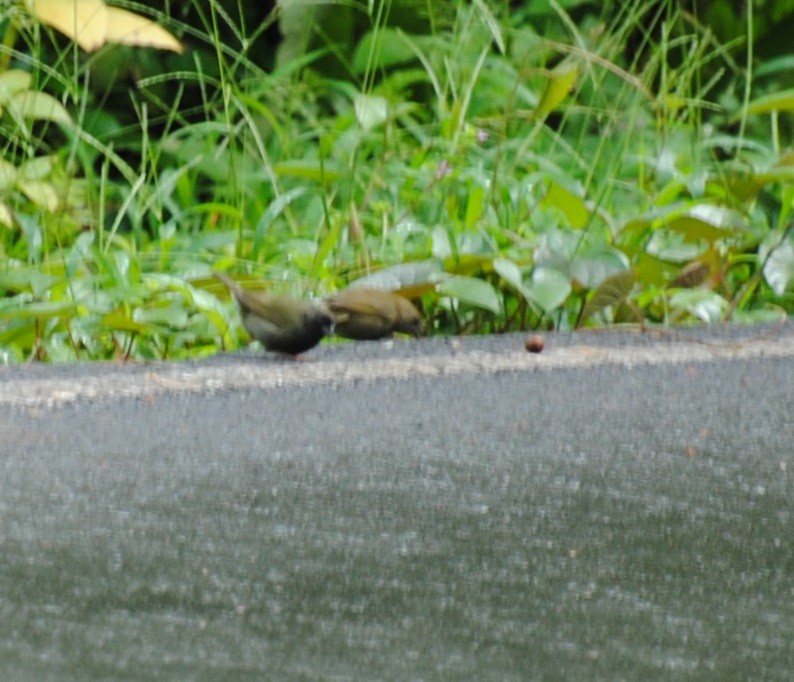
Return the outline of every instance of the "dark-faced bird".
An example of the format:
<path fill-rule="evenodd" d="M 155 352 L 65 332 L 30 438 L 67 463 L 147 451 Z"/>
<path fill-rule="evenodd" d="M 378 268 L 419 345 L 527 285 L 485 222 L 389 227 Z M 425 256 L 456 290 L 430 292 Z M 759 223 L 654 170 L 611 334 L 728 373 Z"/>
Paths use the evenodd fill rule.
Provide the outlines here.
<path fill-rule="evenodd" d="M 367 287 L 352 287 L 339 292 L 327 298 L 325 302 L 333 317 L 335 333 L 344 337 L 357 340 L 374 340 L 390 337 L 395 331 L 420 337 L 423 329 L 422 317 L 416 307 L 407 299 L 390 291 Z"/>
<path fill-rule="evenodd" d="M 283 295 L 272 294 L 267 292 L 245 290 L 224 273 L 214 272 L 215 277 L 222 281 L 230 290 L 238 304 L 245 329 L 268 350 L 294 356 L 313 348 L 325 335 L 330 334 L 333 328 L 333 318 L 323 304 Z"/>

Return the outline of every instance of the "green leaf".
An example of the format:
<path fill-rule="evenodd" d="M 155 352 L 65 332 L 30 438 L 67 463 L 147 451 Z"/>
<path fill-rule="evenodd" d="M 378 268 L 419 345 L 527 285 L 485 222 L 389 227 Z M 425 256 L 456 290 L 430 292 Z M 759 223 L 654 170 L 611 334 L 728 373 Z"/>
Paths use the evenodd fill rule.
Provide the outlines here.
<path fill-rule="evenodd" d="M 479 308 L 486 309 L 498 315 L 501 311 L 501 303 L 498 293 L 491 284 L 484 280 L 478 278 L 456 275 L 437 284 L 436 289 L 440 294 L 456 298 L 460 301 Z"/>
<path fill-rule="evenodd" d="M 505 54 L 506 50 L 505 43 L 499 22 L 490 9 L 484 0 L 474 0 L 473 4 L 491 33 L 493 39 L 501 53 Z"/>
<path fill-rule="evenodd" d="M 749 103 L 746 109 L 746 113 L 750 115 L 757 114 L 766 114 L 775 111 L 794 111 L 794 88 L 788 90 L 778 91 L 761 97 Z M 734 118 L 739 118 L 742 112 L 738 112 Z"/>
<path fill-rule="evenodd" d="M 305 187 L 296 187 L 276 197 L 268 206 L 257 223 L 254 233 L 252 252 L 252 256 L 253 260 L 257 260 L 263 245 L 264 237 L 266 232 L 276 217 L 278 217 L 284 210 L 288 206 L 295 200 L 304 195 L 307 191 Z"/>
<path fill-rule="evenodd" d="M 585 321 L 598 312 L 608 307 L 613 306 L 625 300 L 631 291 L 636 280 L 636 275 L 631 269 L 615 274 L 606 279 L 595 289 L 583 308 L 577 326 L 581 326 Z"/>
<path fill-rule="evenodd" d="M 540 101 L 534 113 L 534 119 L 544 119 L 560 105 L 568 96 L 576 82 L 579 72 L 578 68 L 573 62 L 563 61 L 550 73 L 548 82 Z"/>
<path fill-rule="evenodd" d="M 18 183 L 19 189 L 33 202 L 51 212 L 55 212 L 61 203 L 56 189 L 51 183 L 35 181 L 22 181 Z"/>
<path fill-rule="evenodd" d="M 342 173 L 329 164 L 321 164 L 316 161 L 292 160 L 275 164 L 274 169 L 277 175 L 285 177 L 290 177 L 327 183 L 337 180 L 342 177 Z"/>
<path fill-rule="evenodd" d="M 698 204 L 669 219 L 668 225 L 670 229 L 683 235 L 689 241 L 696 241 L 700 239 L 711 241 L 728 236 L 732 236 L 738 232 L 745 232 L 747 227 L 743 217 L 739 212 L 725 207 L 708 204 Z"/>
<path fill-rule="evenodd" d="M 44 301 L 27 303 L 23 307 L 13 308 L 7 308 L 0 311 L 0 318 L 5 319 L 31 319 L 44 320 L 56 318 L 71 318 L 77 314 L 76 305 L 71 301 Z"/>
<path fill-rule="evenodd" d="M 711 290 L 703 289 L 681 289 L 674 292 L 669 299 L 669 306 L 673 309 L 683 309 L 692 315 L 707 323 L 715 323 L 721 321 L 728 308 L 728 302 L 722 297 Z"/>
<path fill-rule="evenodd" d="M 21 179 L 34 181 L 43 180 L 50 176 L 54 170 L 56 161 L 53 156 L 38 156 L 25 162 L 19 166 L 19 173 Z"/>
<path fill-rule="evenodd" d="M 134 311 L 132 316 L 134 321 L 148 326 L 155 325 L 164 325 L 173 329 L 182 329 L 186 327 L 188 319 L 187 313 L 183 305 L 177 302 L 171 302 L 170 304 L 157 306 L 148 308 L 138 308 Z"/>
<path fill-rule="evenodd" d="M 316 254 L 314 260 L 314 268 L 312 274 L 312 279 L 319 279 L 326 275 L 326 268 L 333 259 L 333 254 L 340 241 L 340 237 L 344 223 L 340 215 L 330 222 L 330 226 L 323 238 L 318 241 Z"/>
<path fill-rule="evenodd" d="M 354 108 L 357 120 L 364 130 L 368 131 L 385 123 L 388 119 L 388 101 L 383 97 L 358 93 L 354 101 Z"/>
<path fill-rule="evenodd" d="M 552 181 L 547 191 L 541 202 L 541 206 L 555 208 L 565 216 L 570 226 L 575 229 L 581 229 L 585 227 L 589 221 L 591 213 L 584 201 L 581 197 L 557 182 Z"/>
<path fill-rule="evenodd" d="M 358 75 L 363 74 L 366 70 L 381 69 L 405 63 L 415 58 L 414 52 L 395 28 L 379 28 L 365 34 L 360 40 L 356 48 L 352 62 L 353 71 Z"/>
<path fill-rule="evenodd" d="M 495 258 L 492 264 L 495 271 L 500 277 L 522 295 L 526 299 L 533 300 L 527 288 L 524 284 L 522 269 L 514 262 L 505 258 Z"/>
<path fill-rule="evenodd" d="M 29 91 L 23 91 L 11 96 L 8 102 L 9 107 L 13 107 L 22 117 L 37 120 L 48 120 L 58 123 L 71 124 L 71 118 L 61 103 L 49 94 L 43 92 Z"/>
<path fill-rule="evenodd" d="M 0 105 L 6 104 L 12 95 L 29 89 L 32 82 L 32 75 L 28 72 L 16 69 L 10 69 L 0 74 Z"/>
<path fill-rule="evenodd" d="M 0 225 L 8 228 L 12 228 L 14 224 L 13 214 L 10 208 L 6 203 L 0 202 Z"/>
<path fill-rule="evenodd" d="M 603 245 L 599 245 L 585 251 L 576 257 L 571 265 L 571 276 L 585 288 L 592 289 L 611 276 L 625 271 L 629 264 L 624 254 L 616 249 Z"/>
<path fill-rule="evenodd" d="M 441 263 L 433 258 L 428 260 L 407 262 L 384 268 L 352 282 L 350 286 L 362 286 L 380 288 L 392 291 L 398 291 L 404 295 L 409 295 L 405 292 L 419 290 L 423 293 L 434 288 L 435 284 L 445 277 Z M 416 295 L 412 293 L 409 297 Z"/>
<path fill-rule="evenodd" d="M 633 260 L 633 268 L 639 281 L 645 286 L 652 286 L 661 287 L 667 284 L 675 277 L 678 270 L 676 266 L 669 263 L 648 253 L 641 252 Z"/>
<path fill-rule="evenodd" d="M 572 291 L 572 287 L 568 277 L 557 270 L 545 267 L 539 267 L 534 270 L 530 281 L 526 287 L 526 293 L 529 298 L 547 313 L 550 313 L 562 305 Z"/>
<path fill-rule="evenodd" d="M 12 164 L 0 158 L 0 191 L 4 192 L 9 190 L 16 184 L 18 176 L 18 169 Z"/>
<path fill-rule="evenodd" d="M 517 289 L 523 288 L 523 274 L 520 268 L 514 261 L 504 258 L 499 257 L 494 259 L 492 264 L 495 271 L 503 279 L 512 286 Z"/>
<path fill-rule="evenodd" d="M 763 269 L 763 273 L 766 280 L 769 285 L 778 296 L 782 296 L 794 280 L 794 244 L 792 239 L 788 239 L 772 251 L 767 259 Z"/>
<path fill-rule="evenodd" d="M 466 208 L 464 223 L 467 228 L 474 228 L 480 219 L 483 213 L 485 205 L 485 189 L 479 185 L 475 185 L 469 192 Z"/>
<path fill-rule="evenodd" d="M 104 315 L 100 321 L 101 325 L 106 329 L 114 331 L 119 331 L 133 333 L 142 333 L 148 330 L 148 325 L 135 321 L 122 309 L 118 309 Z"/>

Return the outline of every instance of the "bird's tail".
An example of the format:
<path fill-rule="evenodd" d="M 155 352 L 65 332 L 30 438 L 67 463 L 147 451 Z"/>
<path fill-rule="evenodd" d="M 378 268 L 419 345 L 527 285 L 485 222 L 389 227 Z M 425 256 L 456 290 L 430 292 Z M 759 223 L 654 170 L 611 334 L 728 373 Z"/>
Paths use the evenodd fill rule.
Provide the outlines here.
<path fill-rule="evenodd" d="M 213 271 L 213 275 L 219 280 L 225 284 L 236 297 L 239 294 L 241 290 L 240 286 L 226 274 L 218 271 Z"/>

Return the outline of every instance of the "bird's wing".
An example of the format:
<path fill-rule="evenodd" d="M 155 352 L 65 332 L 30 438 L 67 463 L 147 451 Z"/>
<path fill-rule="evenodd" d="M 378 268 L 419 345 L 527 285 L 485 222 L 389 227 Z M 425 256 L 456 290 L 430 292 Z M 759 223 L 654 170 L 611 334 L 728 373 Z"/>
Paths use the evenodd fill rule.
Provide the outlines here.
<path fill-rule="evenodd" d="M 384 306 L 382 301 L 372 302 L 365 294 L 359 295 L 352 292 L 347 292 L 343 298 L 331 297 L 327 302 L 329 309 L 336 315 L 349 315 L 353 314 L 369 316 L 379 318 L 387 318 L 392 314 L 392 310 L 388 307 Z"/>

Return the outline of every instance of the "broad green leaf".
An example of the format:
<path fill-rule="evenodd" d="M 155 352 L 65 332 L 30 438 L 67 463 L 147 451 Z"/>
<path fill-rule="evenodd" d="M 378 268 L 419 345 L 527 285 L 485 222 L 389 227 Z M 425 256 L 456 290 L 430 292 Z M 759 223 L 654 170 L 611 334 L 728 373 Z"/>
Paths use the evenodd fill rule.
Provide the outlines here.
<path fill-rule="evenodd" d="M 544 119 L 560 105 L 568 96 L 577 80 L 579 71 L 577 66 L 569 61 L 563 61 L 550 73 L 548 82 L 538 105 L 534 113 L 534 119 Z"/>
<path fill-rule="evenodd" d="M 501 305 L 499 295 L 492 285 L 486 281 L 478 278 L 456 275 L 439 283 L 436 287 L 438 293 L 455 298 L 470 305 L 490 311 L 496 314 L 501 313 Z"/>
<path fill-rule="evenodd" d="M 296 187 L 276 197 L 268 206 L 257 223 L 254 233 L 252 252 L 252 258 L 257 261 L 263 244 L 265 234 L 276 217 L 280 215 L 289 204 L 306 193 L 307 189 L 304 187 Z"/>
<path fill-rule="evenodd" d="M 738 211 L 725 207 L 707 203 L 689 204 L 680 202 L 655 208 L 627 222 L 623 229 L 629 232 L 639 232 L 650 229 L 656 230 L 666 225 L 672 230 L 686 237 L 688 241 L 695 241 L 699 239 L 713 240 L 747 231 L 747 224 L 743 215 Z"/>
<path fill-rule="evenodd" d="M 388 120 L 388 101 L 383 97 L 358 93 L 354 101 L 354 108 L 357 120 L 364 130 L 368 131 L 384 123 Z"/>
<path fill-rule="evenodd" d="M 519 266 L 514 262 L 505 258 L 497 258 L 493 260 L 493 267 L 495 272 L 526 299 L 533 301 L 532 297 L 523 280 L 523 274 Z"/>
<path fill-rule="evenodd" d="M 25 304 L 23 307 L 13 308 L 6 308 L 0 311 L 0 318 L 9 320 L 14 319 L 29 319 L 44 320 L 56 318 L 67 319 L 74 316 L 77 312 L 75 304 L 71 301 L 38 301 Z"/>
<path fill-rule="evenodd" d="M 775 92 L 761 97 L 749 103 L 746 109 L 746 113 L 751 115 L 756 114 L 766 114 L 775 111 L 794 111 L 794 89 L 789 89 Z M 738 119 L 742 112 L 738 112 L 734 117 Z"/>
<path fill-rule="evenodd" d="M 686 241 L 684 235 L 665 228 L 655 230 L 646 245 L 647 253 L 664 261 L 676 263 L 686 263 L 698 258 L 705 250 L 701 244 L 690 241 Z"/>
<path fill-rule="evenodd" d="M 580 315 L 578 326 L 580 326 L 593 315 L 608 307 L 618 304 L 625 300 L 630 293 L 636 280 L 636 275 L 631 269 L 626 271 L 614 274 L 603 281 L 594 291 L 585 304 Z"/>
<path fill-rule="evenodd" d="M 110 330 L 134 333 L 144 333 L 149 327 L 145 324 L 134 320 L 122 309 L 118 309 L 102 316 L 101 321 L 101 325 L 105 328 Z"/>
<path fill-rule="evenodd" d="M 17 93 L 9 99 L 8 106 L 14 108 L 22 117 L 37 120 L 47 120 L 64 124 L 71 124 L 71 118 L 61 103 L 49 94 L 30 90 Z"/>
<path fill-rule="evenodd" d="M 533 272 L 530 280 L 526 287 L 527 296 L 548 314 L 562 305 L 572 291 L 572 287 L 568 277 L 557 270 L 545 267 L 537 267 Z"/>
<path fill-rule="evenodd" d="M 794 71 L 794 55 L 787 54 L 783 56 L 771 58 L 767 57 L 753 69 L 754 78 L 765 77 L 771 75 L 777 74 L 782 72 L 788 74 Z M 791 7 L 791 2 L 785 2 L 780 4 L 784 7 L 787 5 Z"/>
<path fill-rule="evenodd" d="M 667 226 L 672 230 L 681 234 L 689 241 L 696 241 L 700 239 L 711 241 L 728 236 L 732 236 L 738 232 L 746 231 L 747 227 L 743 217 L 739 212 L 728 208 L 709 204 L 697 204 L 683 212 L 670 218 Z"/>
<path fill-rule="evenodd" d="M 603 245 L 590 248 L 576 256 L 570 266 L 571 277 L 588 290 L 596 287 L 610 276 L 621 273 L 627 269 L 629 264 L 625 255 L 616 249 Z"/>
<path fill-rule="evenodd" d="M 368 69 L 381 69 L 404 63 L 413 60 L 415 56 L 412 50 L 396 29 L 390 28 L 379 28 L 366 34 L 359 40 L 352 61 L 353 72 L 357 74 L 362 74 Z"/>
<path fill-rule="evenodd" d="M 486 195 L 485 190 L 481 185 L 475 185 L 469 192 L 466 208 L 464 223 L 466 227 L 470 229 L 476 226 L 482 215 L 485 207 L 485 199 Z"/>
<path fill-rule="evenodd" d="M 8 205 L 0 201 L 0 225 L 4 226 L 8 228 L 12 228 L 14 223 L 12 211 Z"/>
<path fill-rule="evenodd" d="M 20 181 L 18 184 L 19 189 L 33 202 L 51 212 L 55 212 L 58 208 L 60 204 L 59 196 L 57 191 L 51 183 L 38 181 Z"/>
<path fill-rule="evenodd" d="M 638 280 L 645 286 L 651 286 L 662 287 L 669 283 L 676 275 L 678 268 L 662 259 L 648 253 L 640 252 L 633 261 L 633 269 L 636 274 Z"/>
<path fill-rule="evenodd" d="M 7 191 L 13 187 L 17 182 L 18 170 L 14 165 L 0 158 L 0 191 Z"/>
<path fill-rule="evenodd" d="M 728 302 L 722 297 L 711 290 L 697 288 L 699 289 L 681 289 L 676 291 L 669 297 L 668 304 L 671 309 L 682 309 L 706 323 L 715 323 L 721 321 L 728 308 Z"/>
<path fill-rule="evenodd" d="M 563 213 L 568 221 L 570 226 L 575 229 L 582 229 L 587 225 L 591 214 L 582 198 L 557 182 L 552 181 L 547 191 L 540 204 L 547 207 L 552 207 Z"/>
<path fill-rule="evenodd" d="M 163 325 L 175 329 L 182 329 L 187 325 L 188 317 L 184 306 L 176 302 L 171 302 L 170 304 L 146 308 L 137 308 L 133 313 L 133 320 L 139 323 L 149 325 Z"/>
<path fill-rule="evenodd" d="M 34 298 L 42 298 L 46 296 L 48 291 L 62 281 L 62 277 L 57 276 L 46 273 L 37 268 L 16 268 L 4 271 L 0 276 L 0 283 L 4 288 L 19 292 L 30 290 Z M 29 216 L 24 216 L 22 220 L 29 220 Z"/>
<path fill-rule="evenodd" d="M 495 271 L 503 279 L 516 289 L 523 289 L 523 275 L 519 266 L 511 260 L 502 257 L 493 259 L 493 267 Z"/>
<path fill-rule="evenodd" d="M 53 156 L 39 156 L 27 161 L 20 165 L 19 170 L 20 179 L 31 181 L 40 181 L 45 179 L 52 174 L 56 162 Z"/>
<path fill-rule="evenodd" d="M 292 160 L 294 161 L 285 161 L 274 165 L 274 170 L 277 175 L 328 183 L 338 180 L 343 174 L 334 167 L 327 163 L 322 165 L 316 161 Z"/>
<path fill-rule="evenodd" d="M 28 72 L 16 69 L 10 69 L 0 74 L 0 113 L 2 110 L 2 106 L 9 100 L 12 95 L 29 89 L 32 82 L 32 75 Z"/>
<path fill-rule="evenodd" d="M 402 263 L 379 270 L 352 282 L 349 286 L 354 287 L 360 286 L 380 288 L 392 291 L 396 291 L 410 298 L 432 290 L 437 282 L 445 277 L 441 263 L 433 258 L 427 260 Z"/>
<path fill-rule="evenodd" d="M 782 296 L 786 291 L 794 280 L 794 243 L 792 239 L 788 239 L 779 246 L 771 253 L 767 259 L 763 269 L 763 273 L 767 282 L 772 289 L 778 296 Z"/>

